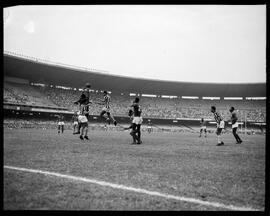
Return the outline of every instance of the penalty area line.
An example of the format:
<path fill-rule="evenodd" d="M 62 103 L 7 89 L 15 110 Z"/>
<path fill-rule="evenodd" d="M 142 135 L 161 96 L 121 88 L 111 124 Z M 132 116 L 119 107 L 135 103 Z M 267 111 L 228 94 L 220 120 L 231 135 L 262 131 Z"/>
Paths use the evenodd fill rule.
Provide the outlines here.
<path fill-rule="evenodd" d="M 180 196 L 172 195 L 149 190 L 122 185 L 98 180 L 75 176 L 53 172 L 39 170 L 23 168 L 5 165 L 4 168 L 7 169 L 20 171 L 25 172 L 36 173 L 45 175 L 50 176 L 56 176 L 56 177 L 68 179 L 83 182 L 95 184 L 102 186 L 105 186 L 110 187 L 116 189 L 125 190 L 148 195 L 153 196 L 161 197 L 167 199 L 171 199 L 179 201 L 192 203 L 202 205 L 209 206 L 231 210 L 236 211 L 262 211 L 260 210 L 249 207 L 240 207 L 232 205 L 226 205 L 221 203 L 215 202 L 204 201 L 199 199 L 191 198 Z"/>

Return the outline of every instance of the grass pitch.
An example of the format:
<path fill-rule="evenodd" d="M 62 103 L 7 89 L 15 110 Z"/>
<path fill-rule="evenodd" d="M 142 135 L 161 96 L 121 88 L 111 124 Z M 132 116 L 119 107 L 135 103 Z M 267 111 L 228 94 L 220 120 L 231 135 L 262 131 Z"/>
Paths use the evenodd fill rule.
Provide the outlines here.
<path fill-rule="evenodd" d="M 243 206 L 264 210 L 265 202 L 265 137 L 261 135 L 247 136 L 242 135 L 244 142 L 240 145 L 236 145 L 232 134 L 223 135 L 225 146 L 216 146 L 216 134 L 211 134 L 206 138 L 198 138 L 198 134 L 184 133 L 155 132 L 150 134 L 146 133 L 142 134 L 143 145 L 129 145 L 132 141 L 128 132 L 114 131 L 100 131 L 94 130 L 89 133 L 89 141 L 81 141 L 77 135 L 72 135 L 72 131 L 68 130 L 58 135 L 56 130 L 25 129 L 8 129 L 4 128 L 4 165 L 54 172 L 104 181 L 179 196 L 194 198 L 211 202 L 217 202 L 228 205 Z M 178 201 L 95 185 L 58 178 L 53 176 L 15 171 L 17 170 L 4 169 L 4 210 L 31 210 L 36 209 L 59 210 L 227 210 L 225 209 Z"/>

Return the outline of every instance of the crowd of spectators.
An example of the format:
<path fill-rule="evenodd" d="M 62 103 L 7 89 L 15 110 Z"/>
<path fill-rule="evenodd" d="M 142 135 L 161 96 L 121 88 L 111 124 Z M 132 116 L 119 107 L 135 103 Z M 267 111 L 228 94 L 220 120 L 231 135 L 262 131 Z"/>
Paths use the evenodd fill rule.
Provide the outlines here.
<path fill-rule="evenodd" d="M 32 86 L 24 84 L 23 84 L 4 82 L 4 102 L 14 103 L 21 104 L 29 105 L 48 106 L 55 106 L 55 105 L 52 101 L 45 98 L 43 93 L 41 92 L 36 91 Z"/>
<path fill-rule="evenodd" d="M 182 118 L 198 118 L 213 119 L 213 115 L 210 111 L 210 106 L 215 105 L 218 111 L 224 116 L 225 120 L 229 120 L 230 118 L 229 108 L 232 106 L 236 107 L 240 121 L 244 121 L 245 119 L 248 121 L 266 121 L 266 101 L 244 100 L 221 100 L 181 99 L 177 98 L 173 99 L 163 98 L 156 98 L 142 97 L 140 102 L 142 107 L 144 117 L 150 117 L 171 119 Z M 67 108 L 71 111 L 76 111 L 79 107 L 73 103 L 79 98 L 81 91 L 77 90 L 56 88 L 54 87 L 41 87 L 27 86 L 29 87 L 16 86 L 16 88 L 5 85 L 4 92 L 4 101 L 16 101 L 19 103 L 39 103 L 54 105 Z M 128 111 L 134 97 L 127 95 L 119 95 L 111 94 L 111 113 L 116 116 L 127 116 Z M 90 95 L 93 104 L 90 110 L 90 115 L 97 115 L 101 112 L 102 106 L 96 103 L 98 99 L 103 99 L 103 93 L 94 91 Z M 28 90 L 26 94 L 26 89 Z"/>

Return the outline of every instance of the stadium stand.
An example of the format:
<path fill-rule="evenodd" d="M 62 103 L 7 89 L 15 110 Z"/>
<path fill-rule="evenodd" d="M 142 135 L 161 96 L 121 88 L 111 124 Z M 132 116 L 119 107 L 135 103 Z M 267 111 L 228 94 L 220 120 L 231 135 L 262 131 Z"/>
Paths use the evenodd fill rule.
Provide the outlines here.
<path fill-rule="evenodd" d="M 266 101 L 254 100 L 215 100 L 189 99 L 150 98 L 142 97 L 141 104 L 143 108 L 143 116 L 146 117 L 171 119 L 182 118 L 207 118 L 212 119 L 212 114 L 210 111 L 210 106 L 215 105 L 222 115 L 224 116 L 225 120 L 229 120 L 230 114 L 228 111 L 230 106 L 234 106 L 238 111 L 240 120 L 244 120 L 245 116 L 247 121 L 257 121 L 266 122 Z M 79 90 L 64 89 L 52 87 L 43 87 L 26 85 L 22 84 L 8 83 L 4 83 L 4 102 L 9 102 L 32 105 L 41 105 L 65 107 L 72 111 L 77 109 L 77 106 L 73 104 L 79 97 L 81 93 Z M 115 115 L 122 116 L 126 116 L 133 97 L 125 95 L 119 95 L 111 94 L 111 112 Z M 97 115 L 101 112 L 102 105 L 93 105 L 90 110 L 90 115 Z M 90 93 L 92 102 L 96 102 L 98 98 L 103 98 L 102 93 L 96 93 L 95 91 Z"/>

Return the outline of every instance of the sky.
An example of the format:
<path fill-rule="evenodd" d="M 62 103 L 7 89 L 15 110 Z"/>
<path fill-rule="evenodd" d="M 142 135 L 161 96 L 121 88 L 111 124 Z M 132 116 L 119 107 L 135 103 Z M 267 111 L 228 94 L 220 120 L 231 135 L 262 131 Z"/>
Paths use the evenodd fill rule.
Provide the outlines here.
<path fill-rule="evenodd" d="M 76 5 L 69 6 L 30 5 L 4 8 L 4 50 L 14 52 L 55 62 L 107 71 L 107 73 L 133 77 L 177 81 L 217 83 L 251 83 L 266 82 L 266 5 L 260 5 L 130 5 Z"/>

